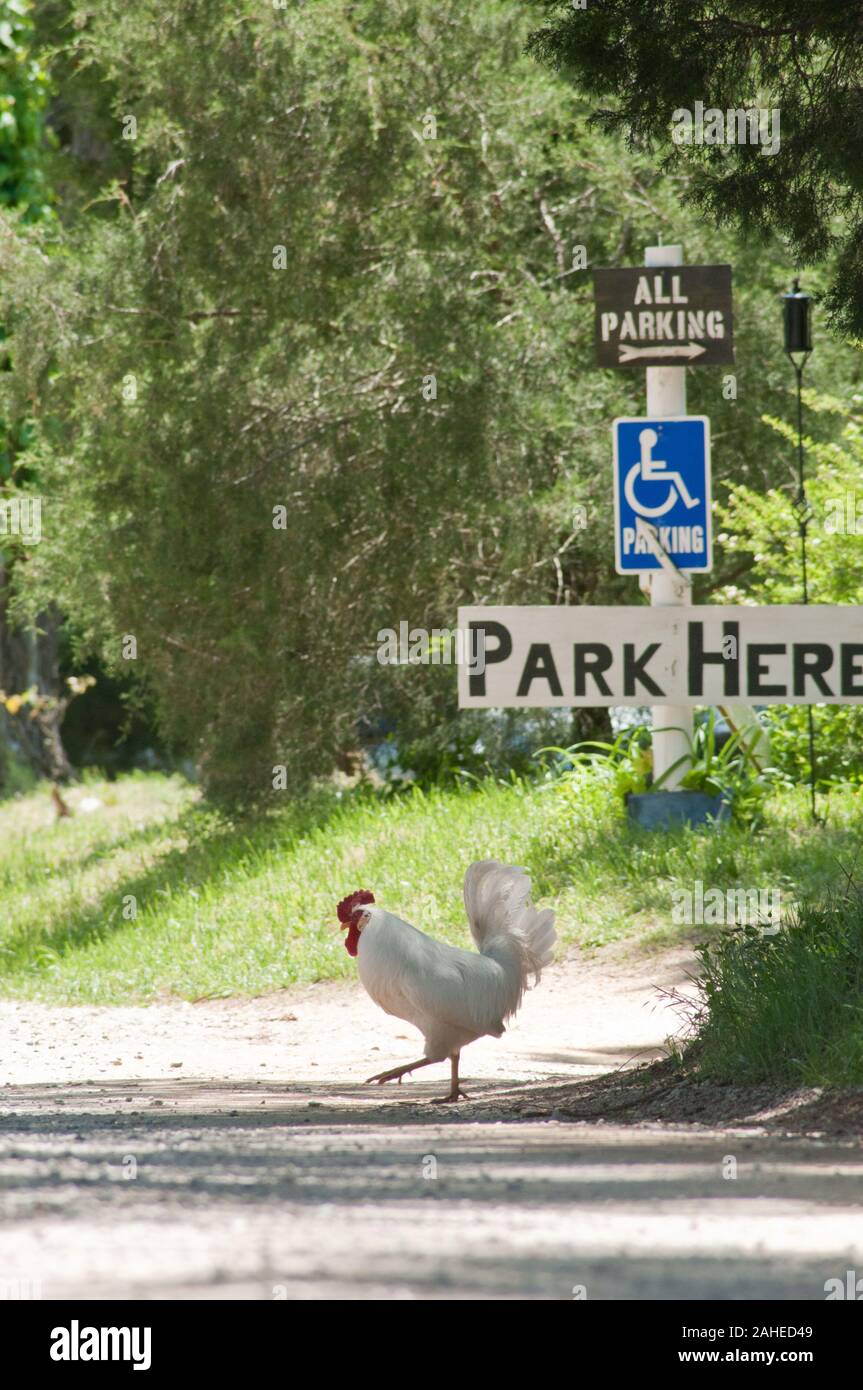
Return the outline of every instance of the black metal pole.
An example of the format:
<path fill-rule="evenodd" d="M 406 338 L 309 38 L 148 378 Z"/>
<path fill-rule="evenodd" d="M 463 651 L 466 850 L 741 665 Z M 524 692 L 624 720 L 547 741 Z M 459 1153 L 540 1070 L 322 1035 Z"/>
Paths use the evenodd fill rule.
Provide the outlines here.
<path fill-rule="evenodd" d="M 804 606 L 809 604 L 807 557 L 806 547 L 809 512 L 805 489 L 802 399 L 802 380 L 804 368 L 812 349 L 810 309 L 811 298 L 800 290 L 799 279 L 794 279 L 792 291 L 784 296 L 784 314 L 785 350 L 795 370 L 797 383 L 798 487 L 795 504 L 800 536 L 802 579 L 802 595 Z M 816 805 L 816 763 L 813 710 L 811 703 L 807 708 L 808 740 L 809 749 L 811 817 L 815 824 L 818 820 Z M 795 353 L 801 354 L 799 362 L 795 358 Z"/>
<path fill-rule="evenodd" d="M 801 363 L 794 362 L 797 382 L 798 473 L 798 486 L 797 503 L 800 537 L 802 576 L 802 598 L 804 606 L 809 604 L 806 542 L 809 517 L 805 491 L 802 416 L 802 381 L 805 357 Z M 808 737 L 810 772 L 810 794 L 811 814 L 813 822 L 817 822 L 816 797 L 816 763 L 813 710 L 811 703 L 807 708 Z"/>
<path fill-rule="evenodd" d="M 804 461 L 802 419 L 802 390 L 803 362 L 794 364 L 797 381 L 797 419 L 798 441 L 798 489 L 796 503 L 798 512 L 801 546 L 802 578 L 803 604 L 809 604 L 808 587 L 806 541 L 808 522 L 804 475 Z"/>

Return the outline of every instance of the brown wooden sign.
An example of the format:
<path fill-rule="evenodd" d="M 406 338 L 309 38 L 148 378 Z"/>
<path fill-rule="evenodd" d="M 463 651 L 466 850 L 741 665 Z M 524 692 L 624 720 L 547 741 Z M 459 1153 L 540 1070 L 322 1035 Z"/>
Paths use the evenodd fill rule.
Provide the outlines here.
<path fill-rule="evenodd" d="M 663 267 L 598 268 L 594 270 L 597 361 L 603 367 L 633 367 L 731 364 L 734 360 L 732 313 L 731 265 L 682 265 Z"/>

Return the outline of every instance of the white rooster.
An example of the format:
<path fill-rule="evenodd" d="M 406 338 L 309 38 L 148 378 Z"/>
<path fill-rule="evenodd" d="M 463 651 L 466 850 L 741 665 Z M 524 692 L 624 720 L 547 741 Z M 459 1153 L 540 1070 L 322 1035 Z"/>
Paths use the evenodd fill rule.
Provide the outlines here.
<path fill-rule="evenodd" d="M 425 1036 L 424 1058 L 372 1076 L 367 1081 L 382 1084 L 425 1066 L 451 1058 L 452 1088 L 439 1104 L 467 1098 L 458 1083 L 460 1049 L 483 1035 L 501 1036 L 506 1020 L 516 1012 L 531 976 L 538 982 L 542 968 L 551 961 L 556 937 L 552 910 L 537 911 L 530 902 L 531 881 L 525 870 L 492 861 L 472 863 L 464 877 L 464 898 L 470 929 L 479 954 L 440 943 L 384 909 L 374 906 L 373 893 L 360 889 L 339 902 L 337 910 L 342 930 L 347 929 L 346 950 L 358 959 L 359 976 L 369 996 L 388 1013 L 412 1023 Z"/>

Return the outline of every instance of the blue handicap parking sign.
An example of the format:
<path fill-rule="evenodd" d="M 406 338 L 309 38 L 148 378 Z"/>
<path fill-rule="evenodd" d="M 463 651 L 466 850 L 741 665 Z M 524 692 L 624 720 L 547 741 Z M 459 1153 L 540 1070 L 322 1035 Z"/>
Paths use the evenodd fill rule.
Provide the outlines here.
<path fill-rule="evenodd" d="M 709 421 L 705 416 L 646 419 L 618 418 L 613 423 L 616 569 L 621 574 L 654 571 L 662 567 L 645 533 L 648 527 L 678 570 L 705 572 L 712 567 L 710 448 Z"/>

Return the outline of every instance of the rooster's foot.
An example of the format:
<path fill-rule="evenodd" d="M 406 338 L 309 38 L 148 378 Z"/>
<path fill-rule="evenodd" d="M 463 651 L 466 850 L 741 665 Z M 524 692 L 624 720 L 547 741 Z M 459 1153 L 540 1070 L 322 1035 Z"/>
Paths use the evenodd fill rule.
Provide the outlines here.
<path fill-rule="evenodd" d="M 398 1080 L 400 1084 L 403 1076 L 419 1068 L 431 1064 L 427 1059 L 422 1059 L 416 1062 L 398 1067 L 379 1073 L 367 1078 L 365 1084 L 376 1083 L 380 1085 L 392 1080 Z"/>
<path fill-rule="evenodd" d="M 382 1084 L 392 1080 L 397 1080 L 401 1084 L 403 1073 L 401 1069 L 395 1069 L 383 1072 L 367 1078 L 365 1084 L 369 1084 L 373 1083 Z"/>
<path fill-rule="evenodd" d="M 460 1099 L 469 1100 L 469 1095 L 459 1088 L 456 1088 L 455 1090 L 442 1097 L 433 1098 L 430 1103 L 435 1104 L 444 1104 L 457 1102 Z"/>

